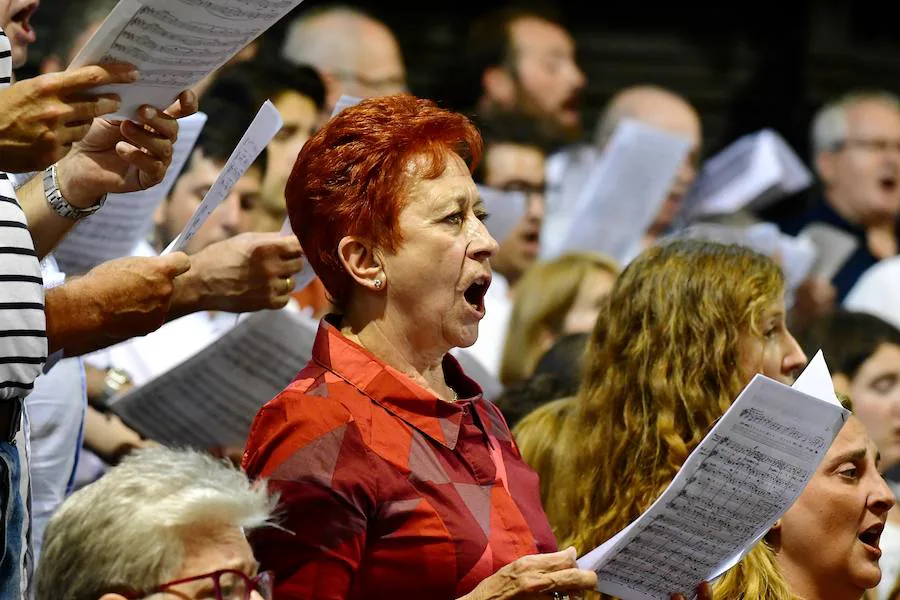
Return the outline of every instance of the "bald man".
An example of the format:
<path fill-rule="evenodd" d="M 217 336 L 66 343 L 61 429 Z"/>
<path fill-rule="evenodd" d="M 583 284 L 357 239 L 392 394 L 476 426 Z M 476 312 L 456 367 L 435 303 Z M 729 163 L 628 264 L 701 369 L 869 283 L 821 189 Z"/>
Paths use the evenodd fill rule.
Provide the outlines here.
<path fill-rule="evenodd" d="M 687 100 L 673 92 L 657 86 L 643 85 L 624 89 L 614 95 L 607 105 L 598 123 L 595 135 L 595 144 L 600 148 L 605 147 L 622 118 L 631 118 L 661 130 L 686 137 L 691 141 L 690 149 L 662 207 L 645 235 L 645 244 L 651 244 L 671 226 L 681 207 L 683 200 L 696 176 L 702 137 L 701 120 L 696 110 Z"/>
<path fill-rule="evenodd" d="M 282 57 L 295 64 L 307 64 L 317 69 L 325 81 L 327 94 L 324 112 L 330 114 L 341 95 L 345 95 L 367 98 L 399 93 L 406 90 L 406 72 L 398 43 L 389 28 L 379 21 L 359 10 L 345 7 L 331 6 L 308 12 L 294 20 L 288 27 L 282 50 Z"/>

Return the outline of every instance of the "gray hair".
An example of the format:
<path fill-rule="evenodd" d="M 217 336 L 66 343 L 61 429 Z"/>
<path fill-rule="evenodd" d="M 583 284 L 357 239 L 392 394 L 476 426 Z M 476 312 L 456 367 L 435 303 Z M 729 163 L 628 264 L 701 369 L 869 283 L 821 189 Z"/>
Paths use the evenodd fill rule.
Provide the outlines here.
<path fill-rule="evenodd" d="M 282 58 L 294 64 L 300 65 L 307 64 L 322 72 L 328 72 L 338 69 L 345 69 L 356 60 L 355 52 L 357 36 L 355 32 L 359 21 L 374 19 L 366 13 L 358 9 L 339 5 L 331 5 L 309 11 L 296 18 L 288 25 L 281 51 Z M 332 18 L 334 27 L 321 27 L 321 20 L 326 17 Z"/>
<path fill-rule="evenodd" d="M 135 451 L 99 480 L 71 495 L 51 519 L 45 533 L 42 554 L 36 575 L 36 600 L 95 600 L 107 592 L 139 591 L 149 589 L 172 578 L 183 563 L 185 541 L 196 528 L 214 526 L 242 528 L 246 531 L 269 523 L 278 498 L 268 494 L 265 484 L 253 485 L 241 471 L 208 455 L 189 450 L 176 450 L 159 447 Z"/>
<path fill-rule="evenodd" d="M 823 152 L 830 152 L 836 150 L 840 144 L 846 140 L 848 132 L 847 115 L 847 110 L 853 106 L 865 102 L 882 102 L 890 105 L 900 112 L 900 100 L 897 95 L 883 90 L 872 90 L 870 91 L 857 91 L 849 93 L 827 103 L 817 112 L 813 120 L 811 131 L 811 148 L 814 157 Z"/>

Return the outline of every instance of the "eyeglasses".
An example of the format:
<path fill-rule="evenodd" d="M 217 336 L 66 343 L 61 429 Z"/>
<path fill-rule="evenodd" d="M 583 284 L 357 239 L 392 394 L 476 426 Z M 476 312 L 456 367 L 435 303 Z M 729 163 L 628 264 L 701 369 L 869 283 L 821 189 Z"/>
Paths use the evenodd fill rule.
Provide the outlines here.
<path fill-rule="evenodd" d="M 871 151 L 884 152 L 891 150 L 900 153 L 900 140 L 876 139 L 848 139 L 837 143 L 835 148 L 839 150 L 850 147 L 856 147 Z"/>
<path fill-rule="evenodd" d="M 135 600 L 154 594 L 163 593 L 176 586 L 208 578 L 213 580 L 215 600 L 251 600 L 251 595 L 255 591 L 265 600 L 271 600 L 273 595 L 273 573 L 269 571 L 261 572 L 252 578 L 239 570 L 225 569 L 177 580 L 167 582 L 146 591 L 125 596 L 130 599 Z"/>

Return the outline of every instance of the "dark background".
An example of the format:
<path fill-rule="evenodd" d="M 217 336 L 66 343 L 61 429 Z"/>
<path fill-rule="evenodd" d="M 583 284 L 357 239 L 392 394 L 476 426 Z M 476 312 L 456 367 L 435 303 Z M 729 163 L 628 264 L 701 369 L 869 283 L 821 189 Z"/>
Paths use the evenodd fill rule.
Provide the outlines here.
<path fill-rule="evenodd" d="M 808 126 L 813 113 L 827 98 L 858 88 L 883 88 L 898 92 L 900 72 L 900 2 L 851 2 L 847 0 L 759 0 L 747 2 L 682 1 L 665 3 L 558 0 L 552 4 L 576 39 L 580 65 L 589 79 L 585 105 L 585 131 L 590 136 L 599 111 L 612 93 L 625 86 L 641 83 L 657 83 L 681 93 L 696 105 L 703 118 L 706 153 L 712 153 L 738 136 L 768 126 L 780 132 L 804 159 L 808 158 Z M 361 7 L 387 23 L 398 36 L 407 65 L 411 90 L 418 95 L 438 98 L 470 22 L 483 12 L 507 4 L 501 1 L 451 2 L 383 0 L 358 0 L 341 3 Z M 35 22 L 40 34 L 49 25 L 65 21 L 68 12 L 78 10 L 78 0 L 43 0 Z M 332 0 L 306 0 L 298 10 L 320 6 Z"/>

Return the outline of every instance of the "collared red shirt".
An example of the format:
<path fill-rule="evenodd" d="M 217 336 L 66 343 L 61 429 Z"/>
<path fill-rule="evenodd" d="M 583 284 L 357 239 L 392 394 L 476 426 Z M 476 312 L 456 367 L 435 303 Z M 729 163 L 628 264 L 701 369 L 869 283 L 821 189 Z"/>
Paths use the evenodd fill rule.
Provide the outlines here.
<path fill-rule="evenodd" d="M 383 599 L 418 598 L 436 600 L 459 598 L 506 564 L 522 556 L 556 550 L 556 544 L 539 499 L 537 475 L 523 462 L 500 411 L 481 397 L 479 386 L 465 376 L 454 358 L 444 357 L 445 378 L 461 399 L 454 404 L 443 401 L 345 337 L 328 319 L 321 322 L 310 364 L 300 372 L 290 386 L 260 410 L 252 427 L 243 461 L 249 477 L 268 479 L 270 489 L 281 494 L 279 528 L 266 528 L 251 534 L 251 543 L 262 568 L 275 570 L 276 598 L 355 599 Z"/>

